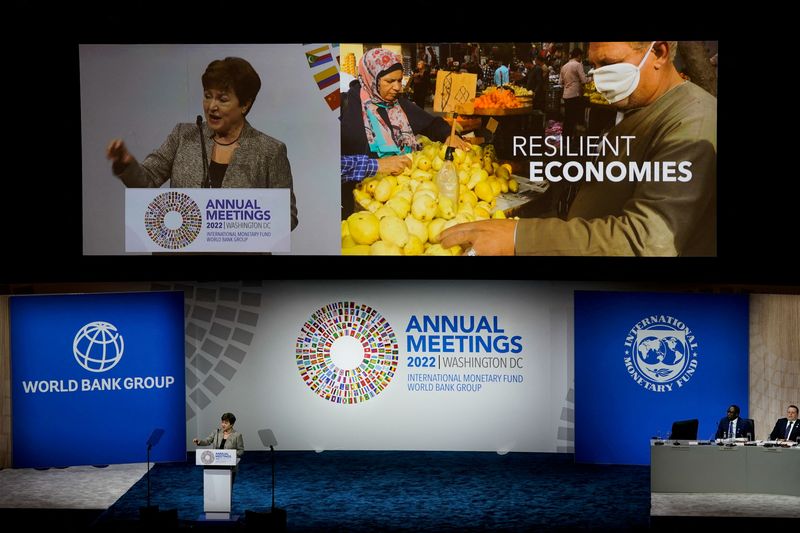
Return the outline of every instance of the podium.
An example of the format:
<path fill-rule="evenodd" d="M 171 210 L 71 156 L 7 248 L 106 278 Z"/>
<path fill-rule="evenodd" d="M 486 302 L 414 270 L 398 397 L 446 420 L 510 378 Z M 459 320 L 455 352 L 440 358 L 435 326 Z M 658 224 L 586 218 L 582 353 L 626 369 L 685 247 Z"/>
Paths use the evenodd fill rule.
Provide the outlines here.
<path fill-rule="evenodd" d="M 204 515 L 200 519 L 209 520 L 231 520 L 231 506 L 232 472 L 238 463 L 236 450 L 220 449 L 197 449 L 196 454 L 196 465 L 204 466 L 204 487 L 203 491 L 204 497 Z"/>

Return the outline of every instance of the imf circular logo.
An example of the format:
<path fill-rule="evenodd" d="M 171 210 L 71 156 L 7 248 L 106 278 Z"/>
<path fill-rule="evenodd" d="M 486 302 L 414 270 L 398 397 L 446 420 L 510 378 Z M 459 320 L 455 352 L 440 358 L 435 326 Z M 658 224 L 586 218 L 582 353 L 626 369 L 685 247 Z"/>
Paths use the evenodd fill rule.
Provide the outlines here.
<path fill-rule="evenodd" d="M 207 465 L 213 464 L 215 460 L 215 457 L 213 452 L 209 450 L 205 450 L 207 451 L 202 452 L 200 459 L 202 464 Z"/>
<path fill-rule="evenodd" d="M 199 208 L 192 198 L 182 192 L 170 191 L 159 195 L 153 199 L 147 207 L 144 216 L 145 230 L 153 242 L 164 248 L 171 249 L 178 249 L 186 247 L 196 239 L 200 232 L 202 225 L 202 216 Z"/>
<path fill-rule="evenodd" d="M 626 336 L 624 364 L 631 378 L 643 388 L 657 392 L 669 392 L 686 385 L 693 376 L 698 366 L 697 351 L 698 346 L 694 334 L 687 325 L 678 319 L 667 315 L 654 315 L 642 319 L 634 325 Z"/>
<path fill-rule="evenodd" d="M 391 325 L 374 309 L 366 305 L 353 302 L 335 302 L 316 310 L 304 324 L 296 343 L 296 361 L 300 375 L 307 386 L 319 396 L 334 403 L 353 404 L 369 400 L 384 390 L 393 378 L 398 364 L 398 343 Z"/>
<path fill-rule="evenodd" d="M 114 367 L 120 360 L 124 351 L 124 340 L 115 326 L 107 322 L 98 321 L 85 324 L 74 337 L 73 346 L 73 353 L 76 360 L 85 370 L 98 373 L 107 371 Z"/>

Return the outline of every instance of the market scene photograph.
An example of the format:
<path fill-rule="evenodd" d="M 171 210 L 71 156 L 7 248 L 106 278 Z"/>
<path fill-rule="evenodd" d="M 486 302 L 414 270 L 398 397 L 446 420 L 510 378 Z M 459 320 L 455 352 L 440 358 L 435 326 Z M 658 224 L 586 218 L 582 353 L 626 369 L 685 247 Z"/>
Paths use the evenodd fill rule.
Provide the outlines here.
<path fill-rule="evenodd" d="M 341 43 L 341 246 L 343 255 L 717 256 L 716 144 L 717 41 L 619 42 L 441 43 Z"/>

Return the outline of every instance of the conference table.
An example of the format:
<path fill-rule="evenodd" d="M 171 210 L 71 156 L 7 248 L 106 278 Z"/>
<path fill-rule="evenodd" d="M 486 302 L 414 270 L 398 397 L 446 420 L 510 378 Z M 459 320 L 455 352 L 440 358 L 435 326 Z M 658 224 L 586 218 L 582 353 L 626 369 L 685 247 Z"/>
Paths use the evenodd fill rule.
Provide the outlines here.
<path fill-rule="evenodd" d="M 723 493 L 772 494 L 800 496 L 800 447 L 786 447 L 697 445 L 695 441 L 664 441 L 664 445 L 655 445 L 656 440 L 651 440 L 651 493 Z"/>

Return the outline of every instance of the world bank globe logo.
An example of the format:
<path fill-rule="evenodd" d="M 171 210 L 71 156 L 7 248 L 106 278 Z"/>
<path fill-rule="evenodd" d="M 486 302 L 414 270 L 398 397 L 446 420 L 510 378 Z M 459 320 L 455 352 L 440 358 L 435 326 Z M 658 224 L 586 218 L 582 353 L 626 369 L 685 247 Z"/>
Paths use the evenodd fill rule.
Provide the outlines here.
<path fill-rule="evenodd" d="M 394 329 L 379 312 L 367 305 L 348 301 L 332 303 L 316 310 L 304 324 L 296 341 L 296 362 L 302 381 L 318 396 L 333 403 L 342 404 L 354 404 L 367 401 L 379 394 L 389 385 L 397 369 L 399 349 Z"/>
<path fill-rule="evenodd" d="M 153 242 L 164 248 L 173 250 L 183 248 L 191 244 L 198 236 L 202 227 L 202 216 L 198 206 L 191 197 L 184 193 L 175 191 L 170 191 L 156 196 L 148 205 L 144 214 L 144 223 L 146 232 Z"/>
<path fill-rule="evenodd" d="M 79 365 L 88 371 L 98 373 L 107 371 L 114 367 L 120 360 L 124 351 L 124 339 L 113 324 L 102 321 L 96 321 L 84 325 L 75 336 L 73 343 L 73 354 Z"/>
<path fill-rule="evenodd" d="M 680 320 L 667 315 L 654 315 L 642 319 L 631 329 L 626 337 L 624 363 L 632 379 L 643 388 L 657 392 L 670 392 L 675 389 L 683 387 L 693 377 L 698 365 L 697 345 L 694 333 L 687 325 Z"/>

